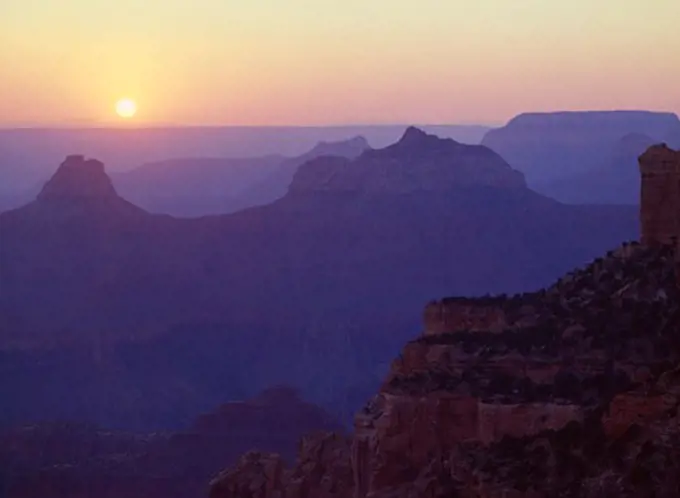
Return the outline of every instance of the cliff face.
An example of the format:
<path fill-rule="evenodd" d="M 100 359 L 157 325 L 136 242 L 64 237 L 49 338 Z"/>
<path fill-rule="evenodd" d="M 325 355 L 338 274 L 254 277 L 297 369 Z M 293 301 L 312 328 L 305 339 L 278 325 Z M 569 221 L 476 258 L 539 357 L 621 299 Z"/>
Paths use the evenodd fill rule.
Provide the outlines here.
<path fill-rule="evenodd" d="M 510 306 L 505 298 L 472 299 L 466 298 L 455 298 L 432 302 L 426 306 L 423 318 L 425 335 L 439 334 L 448 332 L 477 331 L 499 332 L 512 328 L 531 325 L 535 322 L 535 308 L 531 305 L 523 305 L 520 300 L 512 300 Z"/>
<path fill-rule="evenodd" d="M 646 450 L 656 459 L 676 455 L 670 442 L 680 437 L 680 428 L 667 420 L 680 404 L 674 369 L 680 359 L 680 292 L 676 283 L 674 247 L 670 246 L 646 247 L 635 243 L 622 246 L 584 268 L 570 273 L 541 291 L 514 296 L 474 299 L 451 298 L 429 305 L 424 315 L 425 333 L 405 347 L 380 390 L 356 417 L 350 456 L 343 452 L 335 463 L 343 469 L 350 465 L 353 473 L 334 485 L 335 492 L 325 495 L 339 498 L 474 497 L 508 497 L 594 496 L 613 486 L 627 496 L 649 496 L 650 483 L 662 474 L 639 457 Z M 306 496 L 279 480 L 275 491 L 249 496 L 229 487 L 245 475 L 236 470 L 224 474 L 214 482 L 212 498 L 256 496 L 295 498 Z M 272 479 L 249 463 L 249 482 L 268 483 Z M 614 448 L 622 448 L 624 463 L 613 467 Z M 322 467 L 330 484 L 335 467 L 325 460 Z M 636 482 L 629 474 L 644 473 L 644 483 Z M 304 473 L 300 460 L 290 472 Z M 611 472 L 622 474 L 621 480 L 612 479 Z"/>
<path fill-rule="evenodd" d="M 676 338 L 679 294 L 675 283 L 673 251 L 668 248 L 657 250 L 627 245 L 584 269 L 567 276 L 541 292 L 495 301 L 490 316 L 503 314 L 508 325 L 516 323 L 522 309 L 533 309 L 533 323 L 497 330 L 479 328 L 463 330 L 455 324 L 436 333 L 430 332 L 407 346 L 377 397 L 357 416 L 354 442 L 355 468 L 359 496 L 387 496 L 388 489 L 406 489 L 435 458 L 444 458 L 462 444 L 474 443 L 478 447 L 498 445 L 506 438 L 527 438 L 549 431 L 561 430 L 571 422 L 581 424 L 600 410 L 608 413 L 603 422 L 611 434 L 623 432 L 635 421 L 660 415 L 666 405 L 654 399 L 641 403 L 633 389 L 673 365 L 680 357 Z"/>
<path fill-rule="evenodd" d="M 640 169 L 642 180 L 640 211 L 641 225 L 641 241 L 645 244 L 672 244 L 680 233 L 680 151 L 675 151 L 669 148 L 665 144 L 651 147 L 640 157 Z"/>

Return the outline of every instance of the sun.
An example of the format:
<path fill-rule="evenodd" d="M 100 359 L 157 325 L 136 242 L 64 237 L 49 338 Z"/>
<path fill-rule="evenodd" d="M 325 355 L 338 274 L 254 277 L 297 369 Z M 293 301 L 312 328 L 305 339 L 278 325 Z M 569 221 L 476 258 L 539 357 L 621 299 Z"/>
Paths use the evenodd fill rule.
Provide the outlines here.
<path fill-rule="evenodd" d="M 122 118 L 127 119 L 131 118 L 135 115 L 137 111 L 137 107 L 136 103 L 132 100 L 128 98 L 123 98 L 116 103 L 116 113 Z"/>

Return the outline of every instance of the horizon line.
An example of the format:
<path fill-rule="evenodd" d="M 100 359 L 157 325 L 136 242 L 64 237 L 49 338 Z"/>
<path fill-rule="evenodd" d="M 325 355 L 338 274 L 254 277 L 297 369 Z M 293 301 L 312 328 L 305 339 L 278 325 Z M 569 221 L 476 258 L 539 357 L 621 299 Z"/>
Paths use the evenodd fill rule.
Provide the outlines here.
<path fill-rule="evenodd" d="M 385 127 L 403 127 L 414 126 L 419 127 L 433 126 L 489 128 L 501 126 L 506 122 L 438 122 L 430 123 L 416 122 L 374 123 L 370 122 L 366 123 L 311 124 L 211 124 L 149 122 L 143 123 L 118 124 L 114 123 L 76 124 L 41 123 L 31 124 L 18 124 L 0 125 L 0 131 L 27 130 L 94 130 L 98 129 L 115 130 L 130 130 L 172 128 L 210 128 L 214 129 L 223 128 L 246 129 L 258 128 L 281 129 L 330 128 Z"/>
<path fill-rule="evenodd" d="M 560 109 L 548 111 L 525 111 L 515 114 L 506 120 L 486 121 L 434 122 L 359 122 L 337 123 L 265 124 L 193 123 L 161 122 L 148 121 L 144 122 L 98 121 L 80 120 L 70 120 L 62 122 L 40 123 L 14 123 L 0 124 L 0 131 L 41 130 L 133 130 L 183 128 L 206 129 L 231 128 L 236 129 L 294 129 L 325 128 L 390 127 L 416 126 L 417 127 L 434 126 L 495 128 L 505 126 L 518 116 L 535 114 L 542 115 L 575 113 L 607 113 L 630 112 L 643 112 L 655 114 L 669 114 L 679 117 L 678 113 L 671 110 L 654 110 L 638 108 L 630 108 L 600 109 L 595 108 L 574 110 Z"/>

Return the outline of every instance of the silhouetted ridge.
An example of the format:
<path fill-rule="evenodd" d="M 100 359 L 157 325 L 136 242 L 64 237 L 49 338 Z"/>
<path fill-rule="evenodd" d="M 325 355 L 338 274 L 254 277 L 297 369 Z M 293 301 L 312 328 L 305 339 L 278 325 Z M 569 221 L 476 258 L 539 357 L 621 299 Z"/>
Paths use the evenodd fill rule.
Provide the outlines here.
<path fill-rule="evenodd" d="M 58 221 L 87 219 L 103 227 L 102 221 L 120 216 L 124 217 L 146 215 L 147 212 L 119 196 L 105 170 L 103 163 L 95 159 L 87 159 L 82 155 L 69 155 L 61 164 L 53 176 L 47 181 L 34 201 L 15 210 L 21 216 L 26 216 L 30 219 L 48 221 L 52 223 Z"/>
<path fill-rule="evenodd" d="M 463 187 L 491 187 L 507 189 L 524 189 L 526 185 L 522 174 L 509 166 L 498 154 L 486 147 L 462 144 L 450 139 L 443 139 L 414 127 L 409 127 L 399 141 L 385 148 L 367 150 L 354 160 L 336 157 L 322 157 L 303 164 L 295 175 L 289 191 L 293 193 L 319 191 L 380 193 L 393 193 L 446 191 Z"/>
<path fill-rule="evenodd" d="M 117 194 L 109 178 L 104 171 L 104 164 L 96 159 L 86 159 L 81 155 L 69 155 L 60 166 L 57 171 L 45 185 L 37 198 L 40 201 L 59 199 L 87 199 L 118 198 Z"/>
<path fill-rule="evenodd" d="M 657 129 L 665 132 L 667 127 L 677 127 L 679 123 L 677 114 L 669 112 L 659 112 L 640 110 L 617 110 L 615 111 L 582 111 L 534 112 L 522 113 L 512 118 L 505 126 L 536 127 L 553 126 L 557 128 L 568 126 L 581 128 L 585 126 L 593 128 L 600 127 L 616 127 L 622 130 Z"/>
<path fill-rule="evenodd" d="M 358 156 L 366 150 L 371 148 L 367 140 L 362 136 L 356 136 L 347 140 L 330 142 L 326 141 L 321 141 L 310 151 L 303 156 L 315 157 L 326 156 L 330 155 L 335 156 L 349 157 L 353 158 Z"/>
<path fill-rule="evenodd" d="M 405 131 L 399 141 L 383 149 L 376 149 L 375 153 L 383 156 L 397 154 L 404 156 L 418 154 L 418 155 L 449 154 L 456 150 L 466 149 L 466 153 L 471 153 L 474 149 L 478 152 L 487 151 L 488 149 L 475 146 L 461 144 L 450 138 L 441 138 L 435 135 L 426 133 L 426 132 L 414 126 L 410 126 Z"/>
<path fill-rule="evenodd" d="M 436 136 L 427 134 L 426 132 L 414 126 L 409 126 L 405 131 L 402 137 L 397 144 L 406 145 L 419 144 L 433 138 L 437 138 Z"/>

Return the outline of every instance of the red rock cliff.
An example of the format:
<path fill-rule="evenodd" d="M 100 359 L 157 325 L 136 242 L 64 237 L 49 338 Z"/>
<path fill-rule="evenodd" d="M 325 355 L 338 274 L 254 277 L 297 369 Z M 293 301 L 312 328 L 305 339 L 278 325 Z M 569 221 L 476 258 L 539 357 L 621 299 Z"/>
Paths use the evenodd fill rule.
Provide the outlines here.
<path fill-rule="evenodd" d="M 500 332 L 509 328 L 530 325 L 535 314 L 531 306 L 522 306 L 521 300 L 493 298 L 481 299 L 459 298 L 453 298 L 429 303 L 425 308 L 423 318 L 425 335 L 457 332 L 462 331 L 479 331 Z M 516 303 L 517 307 L 507 306 L 508 303 Z"/>
<path fill-rule="evenodd" d="M 344 442 L 335 465 L 326 456 L 312 466 L 308 449 L 288 473 L 297 475 L 303 482 L 326 483 L 321 492 L 316 484 L 294 488 L 285 477 L 270 486 L 273 456 L 248 457 L 243 465 L 249 470 L 229 470 L 214 482 L 212 498 L 251 496 L 297 498 L 310 496 L 366 498 L 448 497 L 464 490 L 471 497 L 520 496 L 524 497 L 577 496 L 555 492 L 571 485 L 565 480 L 572 468 L 546 467 L 548 460 L 535 461 L 536 471 L 553 477 L 532 495 L 520 478 L 510 478 L 502 468 L 515 468 L 517 460 L 506 456 L 511 447 L 520 458 L 535 444 L 556 453 L 578 426 L 577 442 L 585 445 L 591 436 L 597 445 L 594 472 L 607 467 L 605 447 L 638 425 L 655 423 L 678 404 L 680 390 L 660 374 L 680 361 L 680 293 L 676 284 L 673 247 L 647 248 L 636 244 L 624 246 L 583 269 L 575 271 L 543 291 L 495 301 L 496 316 L 515 316 L 518 309 L 535 310 L 527 325 L 508 324 L 505 330 L 484 330 L 479 321 L 470 331 L 456 325 L 434 334 L 426 327 L 424 334 L 407 345 L 393 366 L 379 393 L 356 415 L 354 437 Z M 262 494 L 246 495 L 235 491 L 244 481 L 258 483 Z M 500 474 L 489 473 L 484 462 L 493 462 Z M 584 488 L 592 484 L 586 478 Z"/>

